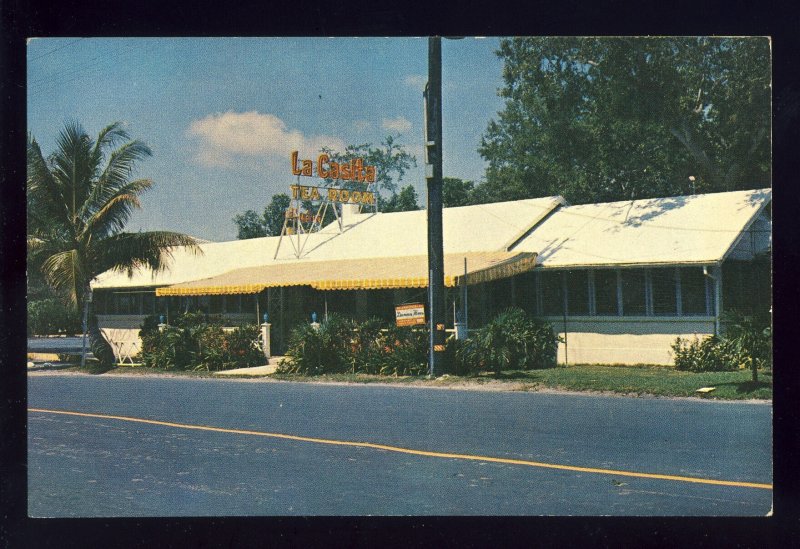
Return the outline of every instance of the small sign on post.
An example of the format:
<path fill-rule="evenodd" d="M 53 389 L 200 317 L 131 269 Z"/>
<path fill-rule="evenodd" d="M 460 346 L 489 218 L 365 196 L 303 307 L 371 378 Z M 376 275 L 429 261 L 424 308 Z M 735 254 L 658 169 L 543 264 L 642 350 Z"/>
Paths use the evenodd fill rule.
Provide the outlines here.
<path fill-rule="evenodd" d="M 426 323 L 425 316 L 425 309 L 423 304 L 417 303 L 400 305 L 395 307 L 396 315 L 396 326 L 404 326 L 423 325 Z"/>

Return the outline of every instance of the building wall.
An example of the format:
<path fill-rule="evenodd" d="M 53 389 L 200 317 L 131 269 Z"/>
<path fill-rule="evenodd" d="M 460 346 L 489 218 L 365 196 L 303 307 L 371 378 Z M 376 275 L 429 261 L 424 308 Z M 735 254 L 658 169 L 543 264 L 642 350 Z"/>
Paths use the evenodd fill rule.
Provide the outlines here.
<path fill-rule="evenodd" d="M 552 325 L 555 331 L 566 341 L 559 344 L 558 355 L 559 364 L 597 363 L 602 364 L 650 364 L 669 365 L 674 364 L 670 346 L 677 338 L 705 337 L 714 333 L 714 317 L 674 318 L 628 317 L 616 319 L 583 317 L 568 317 L 565 325 L 563 317 L 545 317 Z"/>
<path fill-rule="evenodd" d="M 671 346 L 677 338 L 700 337 L 715 334 L 718 299 L 723 311 L 734 307 L 749 312 L 767 310 L 770 303 L 770 263 L 767 259 L 754 261 L 727 261 L 721 270 L 714 266 L 704 270 L 701 266 L 679 267 L 562 270 L 544 269 L 514 277 L 469 287 L 469 327 L 474 330 L 484 325 L 502 310 L 512 305 L 521 307 L 531 315 L 546 318 L 566 342 L 559 345 L 558 363 L 673 364 Z M 310 322 L 310 314 L 315 311 L 321 320 L 326 310 L 363 320 L 375 315 L 391 322 L 395 305 L 417 297 L 424 302 L 424 290 L 338 291 L 324 292 L 305 287 L 274 288 L 259 295 L 259 312 L 268 311 L 272 325 L 272 349 L 275 354 L 283 354 L 291 327 L 302 322 Z M 165 310 L 182 310 L 196 306 L 223 309 L 230 325 L 255 322 L 255 296 L 230 296 L 215 304 L 213 300 L 178 301 Z M 146 316 L 142 314 L 99 314 L 100 325 L 107 330 L 108 336 L 125 342 L 133 338 L 123 330 L 138 331 Z M 116 313 L 165 309 L 160 298 L 152 302 L 141 292 L 131 297 L 122 294 L 120 298 L 100 300 L 107 309 Z M 447 328 L 453 327 L 450 309 L 454 301 L 460 307 L 460 292 L 454 288 L 447 297 Z"/>

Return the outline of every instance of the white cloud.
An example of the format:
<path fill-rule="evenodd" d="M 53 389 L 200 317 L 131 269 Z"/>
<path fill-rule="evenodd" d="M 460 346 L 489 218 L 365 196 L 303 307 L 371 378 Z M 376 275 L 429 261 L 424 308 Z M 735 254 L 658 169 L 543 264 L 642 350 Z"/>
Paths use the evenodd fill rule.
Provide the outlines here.
<path fill-rule="evenodd" d="M 323 146 L 342 151 L 345 145 L 341 139 L 324 135 L 306 136 L 298 130 L 290 130 L 281 119 L 271 114 L 264 114 L 254 111 L 239 113 L 229 111 L 224 113 L 216 113 L 192 122 L 186 132 L 187 136 L 200 139 L 195 160 L 206 166 L 229 166 L 238 159 L 263 157 L 265 161 L 279 157 L 288 159 L 291 151 L 298 150 L 301 156 L 310 157 L 317 154 Z"/>
<path fill-rule="evenodd" d="M 388 119 L 384 118 L 382 121 L 382 128 L 386 130 L 395 131 L 401 133 L 409 131 L 412 127 L 412 123 L 407 119 L 401 116 L 392 119 Z"/>
<path fill-rule="evenodd" d="M 425 85 L 427 81 L 426 77 L 418 74 L 412 74 L 404 76 L 404 84 L 419 91 L 424 91 Z"/>

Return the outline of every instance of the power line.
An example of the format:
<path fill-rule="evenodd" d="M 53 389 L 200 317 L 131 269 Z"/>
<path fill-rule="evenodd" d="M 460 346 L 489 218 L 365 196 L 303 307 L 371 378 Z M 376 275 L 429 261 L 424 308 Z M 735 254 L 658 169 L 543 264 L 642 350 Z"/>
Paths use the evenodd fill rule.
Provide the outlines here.
<path fill-rule="evenodd" d="M 62 85 L 70 82 L 91 76 L 95 76 L 111 68 L 107 63 L 126 57 L 132 53 L 143 54 L 148 54 L 152 52 L 152 48 L 141 50 L 133 51 L 134 45 L 129 45 L 126 49 L 109 56 L 95 56 L 88 62 L 68 69 L 64 71 L 60 71 L 59 76 L 54 81 L 45 76 L 28 84 L 29 96 L 34 97 L 46 92 L 56 89 Z M 91 65 L 94 60 L 97 60 L 99 64 Z"/>
<path fill-rule="evenodd" d="M 58 51 L 82 40 L 84 40 L 84 37 L 82 37 L 62 45 L 51 50 L 45 53 L 39 55 L 35 57 L 28 59 L 28 62 L 34 61 L 42 58 Z"/>
<path fill-rule="evenodd" d="M 99 68 L 104 68 L 104 64 L 111 60 L 115 60 L 130 52 L 132 45 L 128 45 L 124 48 L 119 50 L 113 51 L 109 54 L 98 53 L 89 59 L 74 65 L 65 64 L 56 72 L 52 72 L 56 79 L 46 75 L 40 75 L 37 79 L 28 81 L 28 88 L 44 85 L 48 85 L 57 84 L 59 77 L 74 75 L 89 70 L 93 70 Z"/>

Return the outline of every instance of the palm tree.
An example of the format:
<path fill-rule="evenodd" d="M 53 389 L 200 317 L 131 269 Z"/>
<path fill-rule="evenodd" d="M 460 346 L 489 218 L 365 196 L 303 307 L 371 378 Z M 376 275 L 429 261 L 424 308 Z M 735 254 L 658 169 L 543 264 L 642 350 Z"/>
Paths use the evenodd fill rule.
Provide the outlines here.
<path fill-rule="evenodd" d="M 111 347 L 101 335 L 95 314 L 91 314 L 91 282 L 97 275 L 112 269 L 126 271 L 130 277 L 136 269 L 147 266 L 155 272 L 165 270 L 173 246 L 187 246 L 198 252 L 194 238 L 175 232 L 123 232 L 124 227 L 134 208 L 141 208 L 139 196 L 154 184 L 150 179 L 131 179 L 135 163 L 152 155 L 150 148 L 140 140 L 132 140 L 119 122 L 111 124 L 100 132 L 96 139 L 92 139 L 77 122 L 67 122 L 58 137 L 56 150 L 46 160 L 36 140 L 29 134 L 27 152 L 27 235 L 29 269 L 38 269 L 52 287 L 62 295 L 70 306 L 82 308 L 84 347 L 82 362 L 85 366 L 86 335 L 88 330 L 91 348 L 102 369 L 109 369 L 115 360 Z"/>

